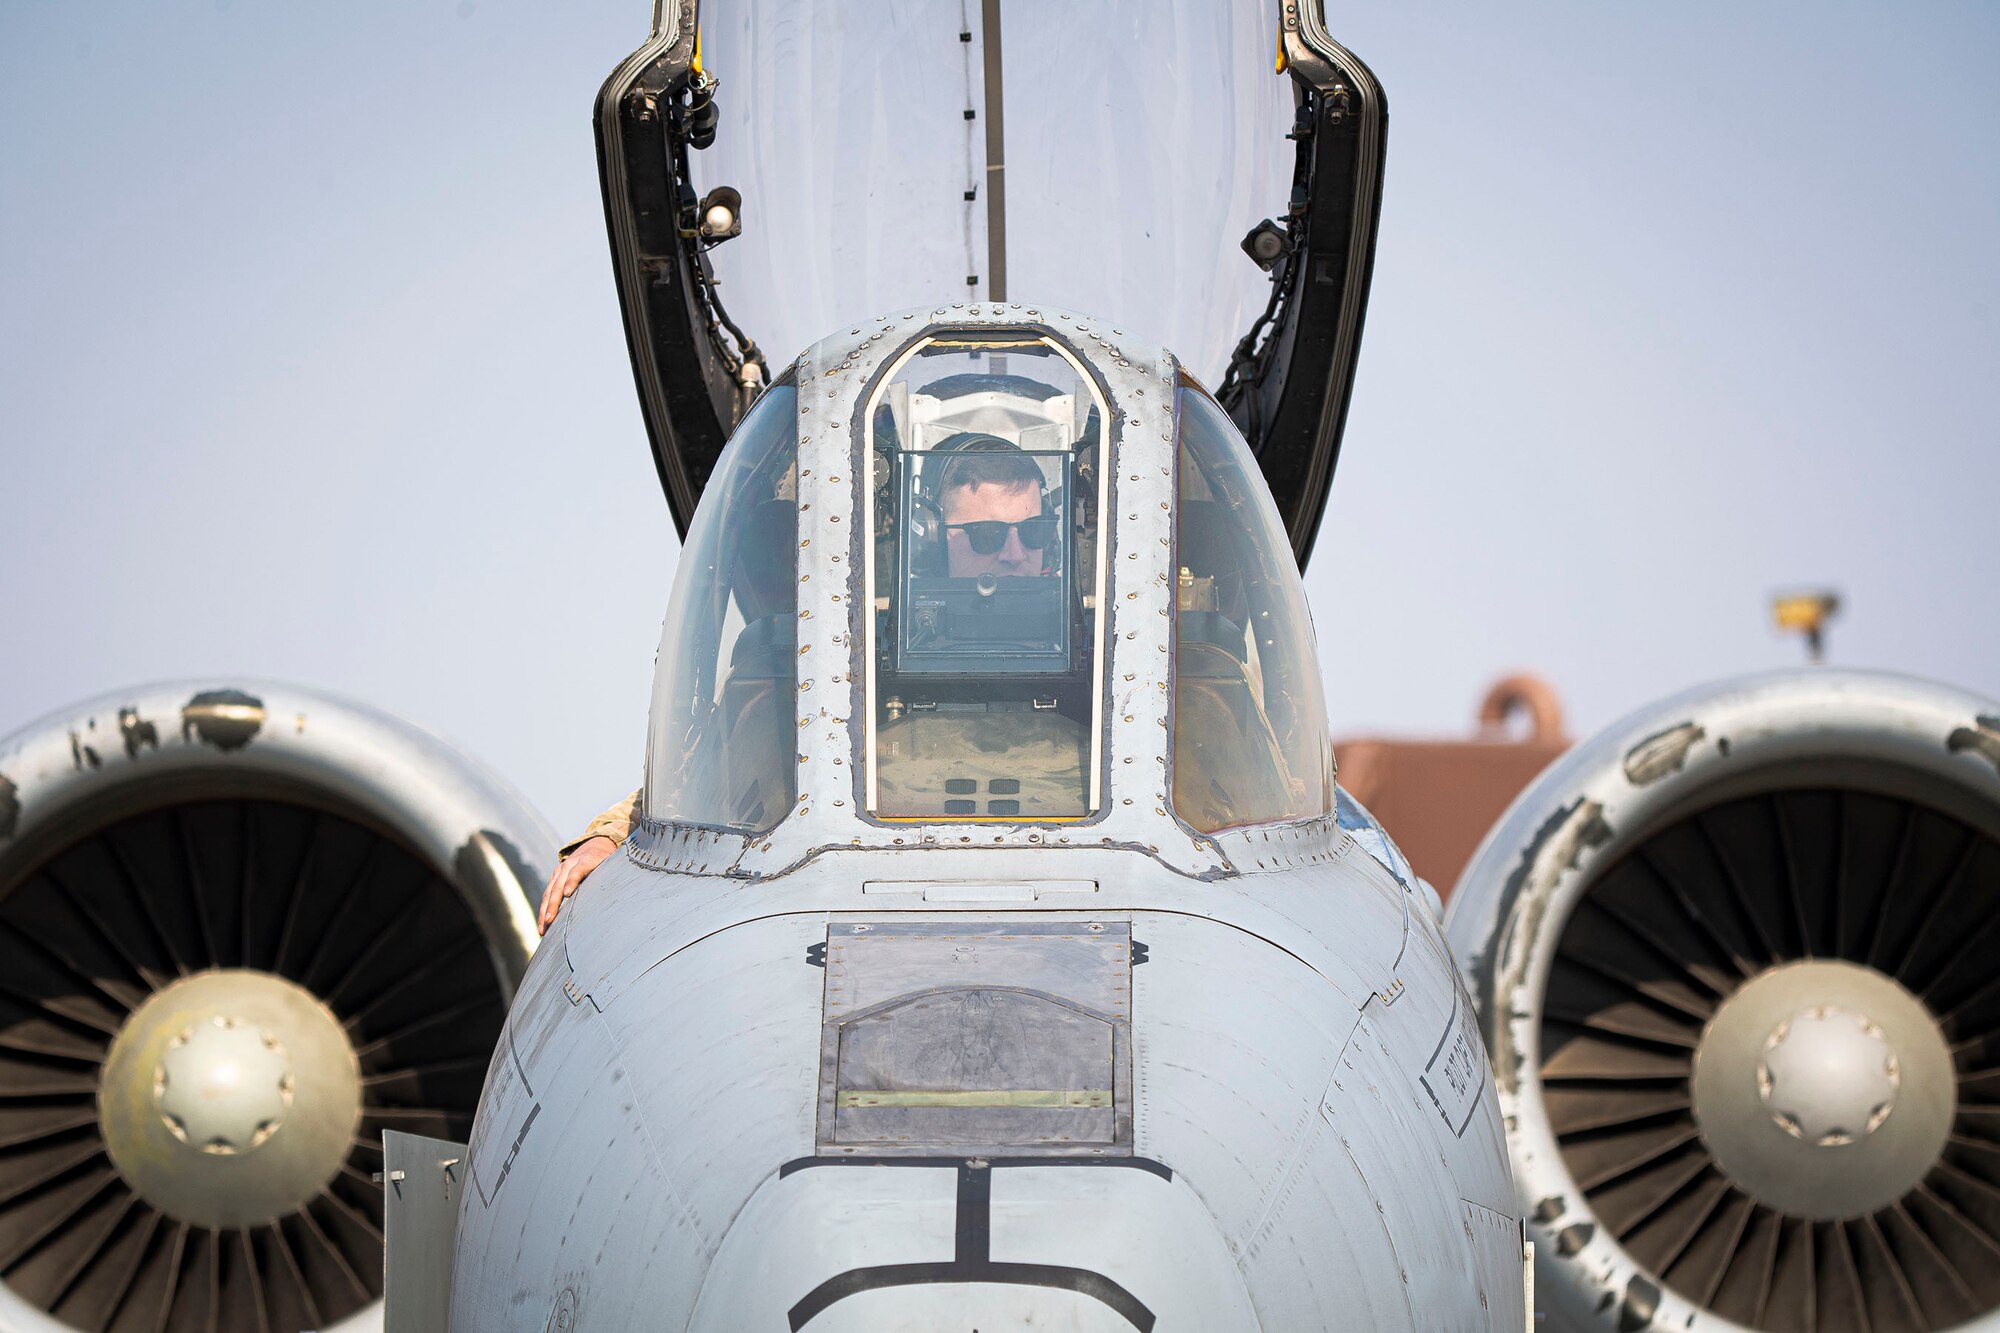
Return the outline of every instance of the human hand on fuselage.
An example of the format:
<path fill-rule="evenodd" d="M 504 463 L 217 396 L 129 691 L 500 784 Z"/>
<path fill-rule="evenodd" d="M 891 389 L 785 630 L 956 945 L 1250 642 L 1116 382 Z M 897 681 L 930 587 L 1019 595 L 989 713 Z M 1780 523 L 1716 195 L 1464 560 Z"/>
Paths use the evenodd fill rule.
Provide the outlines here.
<path fill-rule="evenodd" d="M 545 935 L 554 922 L 565 900 L 574 894 L 588 875 L 617 849 L 618 844 L 608 837 L 600 835 L 585 840 L 558 862 L 545 890 L 538 915 L 539 932 Z"/>

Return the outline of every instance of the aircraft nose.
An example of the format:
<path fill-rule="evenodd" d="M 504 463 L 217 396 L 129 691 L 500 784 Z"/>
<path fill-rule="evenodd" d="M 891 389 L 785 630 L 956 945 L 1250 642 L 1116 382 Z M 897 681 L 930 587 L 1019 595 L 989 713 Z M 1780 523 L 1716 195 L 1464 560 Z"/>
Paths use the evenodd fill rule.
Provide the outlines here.
<path fill-rule="evenodd" d="M 817 1333 L 1043 1328 L 1092 1333 L 1257 1327 L 1238 1268 L 1200 1198 L 1167 1167 L 1143 1159 L 813 1158 L 791 1163 L 759 1189 L 728 1231 L 704 1282 L 692 1327 L 701 1330 L 780 1327 Z"/>

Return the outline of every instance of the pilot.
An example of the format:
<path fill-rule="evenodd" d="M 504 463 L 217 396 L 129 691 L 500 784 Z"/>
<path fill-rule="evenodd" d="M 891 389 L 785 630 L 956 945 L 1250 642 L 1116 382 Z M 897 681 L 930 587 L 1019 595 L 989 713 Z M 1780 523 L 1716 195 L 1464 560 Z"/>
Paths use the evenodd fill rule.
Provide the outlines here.
<path fill-rule="evenodd" d="M 1050 548 L 1057 538 L 1060 522 L 1045 513 L 1044 474 L 1033 459 L 1012 442 L 990 435 L 969 432 L 941 442 L 936 452 L 958 455 L 944 460 L 938 504 L 946 539 L 948 572 L 951 577 L 1038 576 L 1052 571 Z M 539 930 L 546 934 L 566 900 L 629 836 L 639 795 L 636 791 L 594 818 L 579 837 L 564 847 L 546 887 L 538 915 Z M 1037 717 L 1038 724 L 1056 721 Z"/>
<path fill-rule="evenodd" d="M 939 447 L 961 455 L 945 462 L 939 504 L 946 536 L 949 576 L 1038 576 L 1048 571 L 1048 548 L 1056 537 L 1057 521 L 1046 515 L 1043 496 L 1044 476 L 1036 462 L 1012 443 L 992 436 L 976 435 L 948 440 Z"/>

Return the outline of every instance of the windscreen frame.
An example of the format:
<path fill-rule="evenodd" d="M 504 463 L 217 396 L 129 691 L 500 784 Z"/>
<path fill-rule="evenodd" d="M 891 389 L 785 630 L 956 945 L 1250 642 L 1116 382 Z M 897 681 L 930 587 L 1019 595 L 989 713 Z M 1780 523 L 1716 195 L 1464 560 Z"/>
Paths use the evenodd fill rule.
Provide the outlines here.
<path fill-rule="evenodd" d="M 866 823 L 887 828 L 924 824 L 1080 825 L 1099 821 L 1108 814 L 1106 775 L 1111 738 L 1107 683 L 1112 647 L 1109 595 L 1114 539 L 1115 412 L 1110 392 L 1092 366 L 1047 325 L 1026 321 L 1001 325 L 937 324 L 922 329 L 882 361 L 856 398 L 850 425 L 854 490 L 859 500 L 851 541 L 861 586 L 852 603 L 850 643 L 859 645 L 852 662 L 861 679 L 855 683 L 855 706 L 861 710 L 862 727 L 854 728 L 856 816 Z M 876 420 L 888 393 L 911 362 L 929 348 L 975 347 L 988 351 L 1029 346 L 1048 349 L 1067 366 L 1098 415 L 1099 435 L 1095 497 L 1097 525 L 1091 575 L 1083 599 L 1092 619 L 1086 648 L 1090 655 L 1087 785 L 1084 813 L 1066 816 L 880 815 L 877 778 L 879 612 L 881 604 L 870 478 L 876 455 Z M 1073 459 L 1068 471 L 1073 481 L 1078 474 Z"/>

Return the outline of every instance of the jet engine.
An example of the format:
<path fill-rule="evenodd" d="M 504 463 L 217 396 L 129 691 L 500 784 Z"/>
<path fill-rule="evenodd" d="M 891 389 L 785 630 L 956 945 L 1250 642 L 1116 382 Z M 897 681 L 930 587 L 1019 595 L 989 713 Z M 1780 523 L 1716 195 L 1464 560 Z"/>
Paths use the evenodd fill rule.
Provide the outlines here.
<path fill-rule="evenodd" d="M 529 901 L 553 858 L 553 835 L 517 796 L 441 741 L 390 716 L 289 685 L 162 685 L 85 703 L 0 741 L 0 1331 L 379 1328 L 382 1261 L 381 1131 L 388 1128 L 465 1139 L 489 1057 L 536 939 Z"/>
<path fill-rule="evenodd" d="M 1758 677 L 1698 689 L 1637 713 L 1554 764 L 1514 803 L 1469 865 L 1452 898 L 1447 931 L 1482 1013 L 1518 1184 L 1538 1252 L 1538 1290 L 1553 1329 L 1759 1329 L 1835 1333 L 2000 1327 L 2000 752 L 2000 705 L 1904 677 L 1815 670 Z"/>

